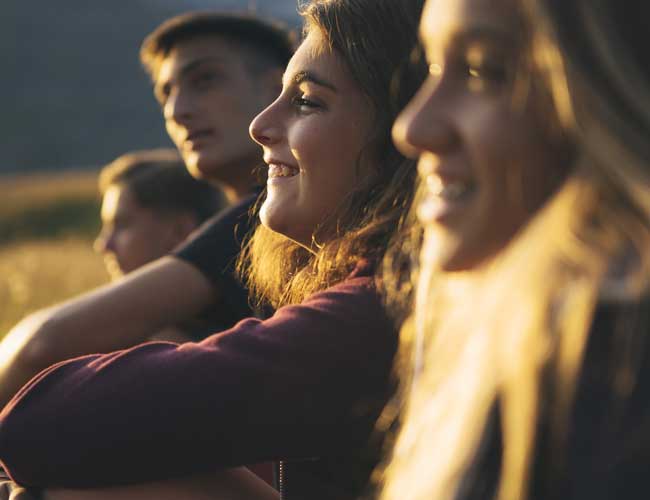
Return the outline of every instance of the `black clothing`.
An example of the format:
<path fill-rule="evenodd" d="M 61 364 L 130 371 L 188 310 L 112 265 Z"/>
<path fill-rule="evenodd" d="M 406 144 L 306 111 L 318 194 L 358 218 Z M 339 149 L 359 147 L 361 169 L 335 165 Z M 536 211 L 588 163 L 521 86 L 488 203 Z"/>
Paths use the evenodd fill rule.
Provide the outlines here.
<path fill-rule="evenodd" d="M 174 256 L 194 266 L 212 283 L 219 294 L 221 303 L 219 307 L 210 306 L 196 319 L 178 326 L 189 334 L 194 341 L 199 341 L 218 331 L 226 330 L 241 320 L 255 315 L 250 306 L 247 290 L 235 275 L 235 264 L 243 241 L 253 227 L 253 222 L 249 214 L 251 208 L 259 194 L 254 193 L 237 204 L 218 213 L 207 221 L 173 252 Z"/>

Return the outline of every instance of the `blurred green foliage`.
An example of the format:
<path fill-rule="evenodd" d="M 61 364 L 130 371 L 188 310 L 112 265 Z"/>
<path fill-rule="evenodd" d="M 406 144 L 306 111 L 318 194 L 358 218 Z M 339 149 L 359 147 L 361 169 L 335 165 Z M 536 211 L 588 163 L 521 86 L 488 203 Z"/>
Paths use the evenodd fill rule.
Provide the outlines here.
<path fill-rule="evenodd" d="M 76 236 L 88 239 L 95 237 L 100 226 L 99 212 L 100 208 L 100 201 L 96 186 L 97 172 L 76 172 L 72 172 L 6 177 L 0 177 L 0 246 L 22 241 L 52 239 L 69 236 Z"/>
<path fill-rule="evenodd" d="M 0 213 L 0 245 L 21 241 L 39 239 L 49 239 L 72 235 L 90 238 L 97 234 L 100 224 L 98 215 L 100 207 L 99 201 L 93 197 L 89 199 L 82 198 L 53 200 L 45 204 L 38 204 L 22 207 L 22 210 L 13 210 L 9 213 Z"/>

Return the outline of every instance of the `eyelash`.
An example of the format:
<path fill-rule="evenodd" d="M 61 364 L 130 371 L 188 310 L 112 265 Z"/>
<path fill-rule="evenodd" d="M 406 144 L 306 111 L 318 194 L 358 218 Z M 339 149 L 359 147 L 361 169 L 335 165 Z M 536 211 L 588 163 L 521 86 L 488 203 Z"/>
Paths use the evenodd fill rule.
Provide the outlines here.
<path fill-rule="evenodd" d="M 473 66 L 469 63 L 465 63 L 466 75 L 467 78 L 476 78 L 494 84 L 501 84 L 506 82 L 508 78 L 508 71 L 504 65 L 494 64 L 484 64 L 480 66 Z"/>
<path fill-rule="evenodd" d="M 464 80 L 479 80 L 491 85 L 495 86 L 503 84 L 508 81 L 510 74 L 506 66 L 498 64 L 491 64 L 473 65 L 465 60 L 461 60 L 456 62 L 453 62 L 447 66 Z M 442 76 L 444 69 L 442 65 L 437 63 L 431 63 L 429 66 L 429 73 L 432 78 L 439 80 Z"/>
<path fill-rule="evenodd" d="M 320 104 L 316 103 L 316 102 L 306 98 L 302 95 L 297 95 L 292 98 L 291 102 L 293 106 L 297 107 L 299 109 L 304 108 L 308 108 L 309 110 L 314 109 L 321 108 Z"/>

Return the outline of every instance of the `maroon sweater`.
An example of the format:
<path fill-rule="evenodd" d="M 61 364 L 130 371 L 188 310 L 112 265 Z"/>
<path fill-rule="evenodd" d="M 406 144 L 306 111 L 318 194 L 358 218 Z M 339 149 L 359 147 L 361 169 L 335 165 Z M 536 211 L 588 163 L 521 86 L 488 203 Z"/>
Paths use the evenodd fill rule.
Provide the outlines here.
<path fill-rule="evenodd" d="M 368 266 L 360 266 L 349 278 L 327 290 L 313 295 L 300 305 L 283 307 L 269 320 L 245 319 L 226 332 L 211 336 L 200 343 L 177 344 L 156 342 L 105 355 L 90 355 L 57 364 L 40 373 L 17 394 L 0 415 L 0 459 L 14 480 L 24 485 L 44 487 L 90 487 L 142 482 L 267 460 L 349 456 L 363 450 L 375 416 L 386 397 L 390 368 L 396 345 L 396 334 L 381 304 Z"/>

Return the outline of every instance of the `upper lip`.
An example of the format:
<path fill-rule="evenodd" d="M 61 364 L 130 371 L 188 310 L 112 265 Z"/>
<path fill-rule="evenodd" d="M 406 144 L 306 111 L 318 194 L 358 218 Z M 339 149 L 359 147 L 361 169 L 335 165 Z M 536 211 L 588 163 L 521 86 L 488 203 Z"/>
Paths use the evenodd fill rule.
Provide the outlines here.
<path fill-rule="evenodd" d="M 472 174 L 467 169 L 460 165 L 453 165 L 449 163 L 442 163 L 438 160 L 431 161 L 426 159 L 421 160 L 418 165 L 418 170 L 421 177 L 426 178 L 431 176 L 439 178 L 443 183 L 458 182 L 471 182 L 473 178 Z"/>

